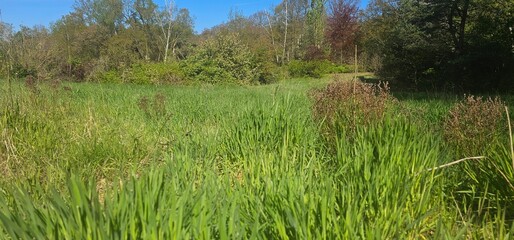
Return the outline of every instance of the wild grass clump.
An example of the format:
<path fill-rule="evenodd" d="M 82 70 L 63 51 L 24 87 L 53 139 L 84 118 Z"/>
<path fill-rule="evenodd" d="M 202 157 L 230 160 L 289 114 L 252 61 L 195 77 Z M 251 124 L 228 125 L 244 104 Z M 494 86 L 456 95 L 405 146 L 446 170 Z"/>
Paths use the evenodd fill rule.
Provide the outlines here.
<path fill-rule="evenodd" d="M 33 93 L 36 94 L 40 92 L 37 79 L 34 78 L 34 77 L 30 75 L 25 78 L 25 87 Z"/>
<path fill-rule="evenodd" d="M 483 156 L 483 159 L 466 161 L 458 165 L 454 170 L 456 197 L 460 207 L 464 207 L 482 218 L 493 212 L 505 211 L 507 219 L 512 219 L 514 210 L 514 170 L 511 164 L 511 153 L 508 146 L 506 118 L 504 114 L 505 104 L 499 97 L 491 98 L 486 98 L 469 95 L 452 107 L 444 121 L 443 128 L 445 140 L 458 158 L 464 157 Z"/>
<path fill-rule="evenodd" d="M 444 136 L 447 142 L 457 151 L 457 155 L 468 157 L 482 154 L 500 135 L 501 133 L 505 133 L 506 128 L 504 114 L 505 105 L 498 97 L 485 99 L 469 95 L 462 101 L 456 104 L 449 112 L 444 121 Z"/>
<path fill-rule="evenodd" d="M 305 127 L 312 123 L 307 115 L 294 108 L 294 101 L 300 100 L 287 97 L 270 104 L 259 104 L 261 106 L 250 109 L 243 109 L 236 120 L 226 124 L 225 138 L 222 143 L 224 151 L 231 160 L 242 159 L 261 154 L 266 154 L 270 153 L 283 154 L 283 150 L 292 151 L 303 151 L 316 150 L 316 146 L 317 134 L 315 128 Z"/>
<path fill-rule="evenodd" d="M 322 89 L 312 91 L 311 96 L 314 101 L 313 108 L 314 118 L 322 124 L 323 135 L 327 140 L 332 141 L 342 133 L 345 133 L 347 138 L 352 139 L 356 131 L 357 126 L 369 126 L 370 124 L 383 121 L 386 114 L 396 100 L 390 93 L 388 83 L 384 82 L 376 84 L 365 83 L 358 81 L 345 81 L 337 79 Z"/>
<path fill-rule="evenodd" d="M 144 96 L 140 98 L 139 99 L 137 104 L 139 109 L 148 117 L 155 117 L 159 118 L 162 117 L 167 116 L 166 103 L 166 97 L 161 93 L 156 93 L 151 100 L 148 96 Z"/>

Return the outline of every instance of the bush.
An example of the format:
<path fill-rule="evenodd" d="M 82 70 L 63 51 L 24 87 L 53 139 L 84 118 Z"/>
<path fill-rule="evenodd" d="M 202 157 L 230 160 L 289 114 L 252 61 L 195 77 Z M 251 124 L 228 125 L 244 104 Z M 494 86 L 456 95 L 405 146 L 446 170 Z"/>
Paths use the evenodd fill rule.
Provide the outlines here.
<path fill-rule="evenodd" d="M 185 80 L 185 75 L 181 69 L 179 63 L 137 63 L 139 64 L 134 64 L 123 72 L 123 82 L 139 84 L 167 84 L 180 83 Z"/>
<path fill-rule="evenodd" d="M 326 74 L 339 73 L 346 73 L 352 71 L 348 67 L 341 65 L 337 65 L 327 60 L 302 61 L 298 60 L 292 60 L 288 65 L 288 71 L 292 77 L 308 77 L 319 78 Z"/>
<path fill-rule="evenodd" d="M 100 72 L 95 78 L 96 82 L 105 83 L 122 83 L 123 81 L 122 77 L 121 76 L 118 71 L 114 70 L 110 70 L 105 72 Z"/>
<path fill-rule="evenodd" d="M 270 61 L 264 61 L 260 63 L 258 78 L 258 82 L 262 84 L 268 84 L 275 83 L 281 79 L 285 79 L 285 78 L 281 72 L 281 68 L 277 66 L 277 65 Z"/>
<path fill-rule="evenodd" d="M 258 80 L 259 73 L 257 72 L 259 68 L 257 62 L 248 47 L 241 42 L 237 34 L 220 34 L 215 37 L 207 40 L 197 48 L 196 52 L 183 63 L 184 68 L 187 76 L 200 82 L 213 83 L 243 83 L 247 84 Z"/>
<path fill-rule="evenodd" d="M 449 144 L 453 146 L 456 150 L 458 155 L 469 156 L 480 155 L 489 147 L 504 129 L 504 123 L 503 113 L 505 104 L 498 98 L 484 100 L 480 97 L 476 97 L 469 95 L 462 101 L 454 106 L 450 111 L 444 122 L 444 135 Z"/>
<path fill-rule="evenodd" d="M 167 84 L 180 83 L 185 81 L 185 76 L 178 63 L 137 63 L 125 69 L 115 70 L 117 69 L 105 70 L 99 67 L 98 67 L 92 72 L 88 78 L 89 81 L 104 83 L 123 83 L 146 84 Z"/>
<path fill-rule="evenodd" d="M 346 81 L 336 80 L 328 85 L 323 89 L 311 91 L 311 96 L 314 101 L 313 108 L 314 117 L 317 121 L 322 123 L 322 133 L 329 144 L 340 137 L 345 137 L 352 139 L 356 131 L 357 126 L 369 126 L 370 124 L 383 121 L 386 113 L 392 106 L 392 102 L 396 102 L 395 98 L 390 95 L 388 83 L 371 84 L 367 83 Z M 339 135 L 344 134 L 344 136 Z"/>

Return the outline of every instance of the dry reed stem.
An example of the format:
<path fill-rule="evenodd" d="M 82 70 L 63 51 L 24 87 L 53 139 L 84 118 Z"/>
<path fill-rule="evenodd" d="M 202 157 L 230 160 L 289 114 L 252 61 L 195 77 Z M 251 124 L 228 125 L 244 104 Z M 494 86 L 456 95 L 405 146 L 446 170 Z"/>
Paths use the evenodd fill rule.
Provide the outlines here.
<path fill-rule="evenodd" d="M 505 107 L 507 118 L 509 130 L 510 146 L 511 154 L 512 164 L 513 170 L 514 168 L 514 148 L 513 141 L 512 130 L 508 108 L 506 105 Z"/>
<path fill-rule="evenodd" d="M 465 161 L 470 160 L 479 160 L 487 158 L 484 156 L 478 156 L 476 157 L 469 157 L 461 159 L 445 164 L 442 165 L 437 167 L 427 169 L 426 171 L 431 171 L 440 169 L 448 167 Z"/>

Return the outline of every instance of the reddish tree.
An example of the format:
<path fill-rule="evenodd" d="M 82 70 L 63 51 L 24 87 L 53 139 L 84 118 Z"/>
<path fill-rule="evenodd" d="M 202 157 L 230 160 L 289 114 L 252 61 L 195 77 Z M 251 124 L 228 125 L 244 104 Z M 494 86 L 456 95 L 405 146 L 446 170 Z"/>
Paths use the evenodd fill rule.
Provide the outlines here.
<path fill-rule="evenodd" d="M 354 44 L 358 27 L 358 0 L 330 0 L 328 11 L 327 26 L 325 34 L 326 34 L 326 38 L 329 42 L 332 50 L 332 56 L 340 58 L 341 63 L 343 62 L 343 58 L 345 54 L 352 46 Z"/>

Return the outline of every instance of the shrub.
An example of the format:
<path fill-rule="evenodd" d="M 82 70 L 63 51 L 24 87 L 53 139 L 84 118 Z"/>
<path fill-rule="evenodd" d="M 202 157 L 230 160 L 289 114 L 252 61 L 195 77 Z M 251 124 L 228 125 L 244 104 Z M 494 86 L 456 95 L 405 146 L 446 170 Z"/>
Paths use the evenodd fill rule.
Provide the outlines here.
<path fill-rule="evenodd" d="M 190 77 L 201 82 L 212 83 L 243 83 L 247 84 L 258 80 L 258 70 L 259 68 L 254 56 L 246 45 L 241 42 L 237 34 L 220 34 L 215 37 L 207 40 L 197 48 L 196 52 L 186 60 L 183 64 L 186 74 Z"/>
<path fill-rule="evenodd" d="M 110 70 L 105 72 L 100 72 L 95 78 L 96 82 L 105 83 L 120 83 L 124 81 L 118 71 L 114 70 Z"/>
<path fill-rule="evenodd" d="M 264 84 L 269 84 L 278 82 L 281 79 L 285 79 L 285 78 L 281 72 L 281 69 L 277 65 L 270 61 L 264 61 L 260 63 L 258 78 L 259 83 Z"/>
<path fill-rule="evenodd" d="M 447 141 L 451 145 L 457 150 L 457 154 L 465 156 L 470 156 L 480 154 L 498 137 L 500 132 L 504 130 L 504 122 L 503 113 L 505 104 L 498 98 L 488 98 L 484 101 L 482 97 L 477 97 L 470 95 L 462 101 L 454 106 L 450 111 L 444 122 L 444 136 Z"/>
<path fill-rule="evenodd" d="M 296 60 L 292 60 L 294 61 L 289 62 L 288 67 L 289 74 L 293 77 L 312 77 L 317 78 L 321 77 L 321 72 L 310 62 Z"/>
<path fill-rule="evenodd" d="M 123 83 L 146 84 L 167 84 L 180 83 L 185 81 L 185 75 L 178 63 L 136 63 L 125 69 L 118 69 L 105 70 L 105 67 L 97 67 L 90 75 L 88 79 L 90 81 L 104 83 Z"/>
<path fill-rule="evenodd" d="M 165 84 L 180 83 L 185 80 L 185 74 L 181 69 L 179 63 L 137 63 L 139 64 L 134 64 L 123 72 L 123 81 L 128 83 L 143 84 Z"/>
<path fill-rule="evenodd" d="M 346 73 L 352 71 L 348 67 L 341 65 L 337 65 L 327 60 L 319 60 L 307 61 L 293 60 L 288 64 L 288 68 L 289 74 L 293 77 L 308 77 L 319 78 L 326 74 L 337 73 Z"/>
<path fill-rule="evenodd" d="M 160 117 L 164 117 L 168 115 L 166 108 L 166 97 L 161 93 L 156 93 L 153 97 L 153 101 L 151 101 L 149 97 L 146 96 L 140 97 L 137 104 L 139 109 L 148 117 L 154 117 L 158 118 Z"/>
<path fill-rule="evenodd" d="M 358 125 L 369 126 L 370 124 L 383 121 L 385 115 L 388 110 L 396 100 L 391 96 L 387 83 L 372 84 L 368 83 L 346 81 L 335 79 L 337 80 L 329 84 L 323 89 L 315 90 L 311 92 L 311 96 L 314 101 L 313 108 L 314 117 L 317 121 L 322 123 L 322 133 L 329 143 L 340 137 L 347 137 L 352 139 Z M 346 136 L 339 136 L 342 134 Z"/>

